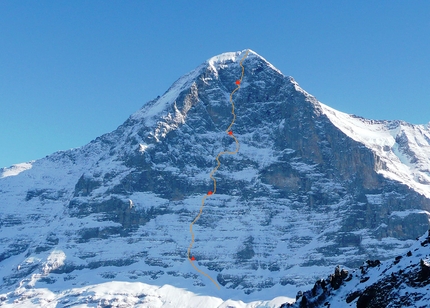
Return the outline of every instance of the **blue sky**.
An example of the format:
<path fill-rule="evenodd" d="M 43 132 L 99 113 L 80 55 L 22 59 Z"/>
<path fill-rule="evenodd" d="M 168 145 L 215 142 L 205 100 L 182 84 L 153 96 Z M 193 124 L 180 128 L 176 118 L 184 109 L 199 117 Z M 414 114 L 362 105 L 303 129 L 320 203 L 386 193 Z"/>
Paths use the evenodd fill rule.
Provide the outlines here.
<path fill-rule="evenodd" d="M 342 111 L 376 119 L 399 119 L 418 124 L 430 122 L 430 1 L 424 1 L 201 1 L 6 1 L 0 1 L 0 167 L 43 157 L 56 151 L 82 146 L 98 136 L 115 129 L 146 102 L 165 92 L 175 80 L 209 58 L 220 53 L 250 48 L 264 57 L 286 75 L 293 76 L 303 88 L 325 104 Z"/>

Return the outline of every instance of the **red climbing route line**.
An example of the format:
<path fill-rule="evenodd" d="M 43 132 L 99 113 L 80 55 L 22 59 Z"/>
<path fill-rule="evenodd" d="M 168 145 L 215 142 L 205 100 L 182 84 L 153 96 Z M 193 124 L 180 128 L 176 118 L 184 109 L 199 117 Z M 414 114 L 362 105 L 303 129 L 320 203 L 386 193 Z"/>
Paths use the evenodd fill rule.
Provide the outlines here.
<path fill-rule="evenodd" d="M 216 193 L 216 180 L 213 176 L 220 166 L 221 164 L 219 158 L 223 155 L 233 155 L 238 153 L 239 149 L 239 144 L 238 140 L 234 135 L 231 129 L 236 120 L 235 107 L 233 100 L 233 94 L 240 89 L 241 84 L 244 74 L 244 69 L 243 62 L 249 53 L 248 49 L 240 62 L 240 64 L 242 71 L 240 79 L 235 81 L 237 87 L 231 92 L 230 96 L 230 100 L 232 107 L 232 112 L 233 118 L 230 124 L 226 130 L 227 134 L 234 139 L 236 146 L 235 151 L 222 151 L 216 156 L 217 166 L 211 171 L 209 175 L 213 182 L 213 191 L 209 191 L 202 199 L 201 205 L 199 213 L 190 225 L 191 242 L 188 248 L 187 256 L 189 261 L 196 271 L 203 275 L 212 281 L 219 290 L 220 288 L 219 284 L 211 277 L 206 273 L 201 270 L 196 266 L 194 261 L 196 261 L 195 257 L 190 255 L 191 250 L 193 246 L 195 238 L 193 231 L 193 226 L 196 221 L 201 217 L 202 213 L 205 203 L 206 198 Z"/>

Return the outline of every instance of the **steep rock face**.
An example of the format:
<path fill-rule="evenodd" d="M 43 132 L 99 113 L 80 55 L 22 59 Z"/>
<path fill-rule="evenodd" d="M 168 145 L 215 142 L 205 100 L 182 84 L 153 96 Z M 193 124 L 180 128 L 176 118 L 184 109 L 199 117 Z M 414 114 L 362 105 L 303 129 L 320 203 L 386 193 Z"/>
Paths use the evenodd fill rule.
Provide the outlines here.
<path fill-rule="evenodd" d="M 412 186 L 381 173 L 384 169 L 403 168 L 402 162 L 387 163 L 387 158 L 361 139 L 347 135 L 348 130 L 333 119 L 333 114 L 340 115 L 302 90 L 291 77 L 286 77 L 259 55 L 251 51 L 243 63 L 245 72 L 241 88 L 233 96 L 237 118 L 232 129 L 240 144 L 239 154 L 221 157 L 222 164 L 216 174 L 218 193 L 207 199 L 203 214 L 193 227 L 197 238 L 192 252 L 201 268 L 227 289 L 239 289 L 247 295 L 274 286 L 298 286 L 311 283 L 315 277 L 327 274 L 327 266 L 338 264 L 353 267 L 369 258 L 388 258 L 396 252 L 392 249 L 406 247 L 429 227 L 430 200 Z M 56 153 L 32 164 L 29 170 L 0 179 L 1 201 L 5 208 L 0 217 L 2 230 L 0 260 L 7 263 L 1 271 L 5 288 L 12 288 L 19 281 L 36 285 L 48 282 L 28 278 L 41 269 L 54 248 L 63 252 L 66 257 L 58 268 L 43 275 L 52 276 L 50 282 L 60 281 L 71 286 L 107 279 L 136 279 L 180 286 L 190 280 L 195 287 L 210 290 L 211 282 L 194 270 L 188 263 L 186 251 L 190 242 L 189 225 L 198 213 L 203 195 L 214 186 L 208 175 L 215 166 L 215 157 L 220 151 L 234 150 L 234 143 L 225 131 L 232 119 L 229 97 L 241 72 L 239 62 L 245 53 L 237 52 L 214 57 L 180 79 L 162 96 L 148 103 L 115 131 L 98 138 L 82 148 Z M 10 268 L 26 264 L 27 272 L 19 275 Z M 411 145 L 399 137 L 398 151 Z M 48 239 L 53 233 L 56 239 L 55 245 Z M 429 191 L 426 183 L 419 188 Z M 91 277 L 85 276 L 92 269 Z"/>

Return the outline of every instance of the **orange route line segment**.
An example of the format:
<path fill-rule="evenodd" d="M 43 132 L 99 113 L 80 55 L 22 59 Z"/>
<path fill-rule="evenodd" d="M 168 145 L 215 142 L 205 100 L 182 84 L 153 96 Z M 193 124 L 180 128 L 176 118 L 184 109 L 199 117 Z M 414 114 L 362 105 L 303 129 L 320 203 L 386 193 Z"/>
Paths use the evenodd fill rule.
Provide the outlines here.
<path fill-rule="evenodd" d="M 248 49 L 245 55 L 240 62 L 240 65 L 242 69 L 241 78 L 238 80 L 240 81 L 238 84 L 236 83 L 237 86 L 235 90 L 234 89 L 230 95 L 230 101 L 232 105 L 232 109 L 233 119 L 230 125 L 227 129 L 226 132 L 228 133 L 235 122 L 236 118 L 235 110 L 235 106 L 232 97 L 235 92 L 240 89 L 240 88 L 244 74 L 244 67 L 242 63 L 247 56 L 249 52 L 249 50 Z M 237 146 L 238 144 L 238 142 L 236 138 L 235 139 Z M 239 149 L 237 149 L 236 154 L 238 150 Z"/>
<path fill-rule="evenodd" d="M 236 120 L 235 107 L 233 100 L 233 95 L 240 87 L 244 74 L 244 67 L 242 63 L 248 55 L 249 51 L 248 49 L 240 62 L 240 64 L 242 71 L 240 79 L 235 82 L 237 87 L 231 92 L 230 97 L 230 101 L 232 105 L 232 112 L 233 118 L 231 123 L 227 129 L 226 133 L 235 140 L 236 147 L 235 151 L 222 151 L 216 156 L 217 166 L 213 169 L 209 175 L 213 181 L 214 185 L 213 191 L 211 191 L 202 198 L 201 206 L 199 212 L 199 213 L 190 225 L 190 232 L 192 237 L 191 242 L 188 248 L 187 255 L 189 261 L 196 271 L 203 275 L 212 281 L 219 290 L 220 288 L 219 284 L 209 275 L 198 268 L 195 264 L 195 257 L 190 257 L 190 252 L 192 248 L 195 241 L 195 236 L 192 228 L 194 224 L 200 217 L 202 213 L 205 203 L 207 197 L 216 193 L 216 180 L 213 176 L 220 166 L 221 164 L 219 158 L 223 155 L 233 155 L 238 153 L 240 146 L 238 140 L 234 135 L 231 129 Z"/>

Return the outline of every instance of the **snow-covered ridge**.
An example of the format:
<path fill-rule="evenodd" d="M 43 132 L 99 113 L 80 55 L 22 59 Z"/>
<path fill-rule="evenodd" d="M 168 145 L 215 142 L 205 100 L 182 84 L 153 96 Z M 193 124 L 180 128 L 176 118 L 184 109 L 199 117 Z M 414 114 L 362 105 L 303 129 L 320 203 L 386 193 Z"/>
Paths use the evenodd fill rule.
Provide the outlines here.
<path fill-rule="evenodd" d="M 11 176 L 15 176 L 24 171 L 32 168 L 32 165 L 34 161 L 30 161 L 30 162 L 15 164 L 10 167 L 6 168 L 1 168 L 0 171 L 0 178 L 3 178 Z"/>
<path fill-rule="evenodd" d="M 159 307 L 168 308 L 184 307 L 189 308 L 226 308 L 230 307 L 243 308 L 277 308 L 283 303 L 287 302 L 291 303 L 295 300 L 287 297 L 278 297 L 269 301 L 255 301 L 248 303 L 231 299 L 225 300 L 218 297 L 201 295 L 168 285 L 159 286 L 155 285 L 151 285 L 139 282 L 129 282 L 113 281 L 111 282 L 64 290 L 60 292 L 53 292 L 45 288 L 28 289 L 22 288 L 12 293 L 2 294 L 2 300 L 6 307 L 26 307 L 30 308 L 41 307 L 78 307 L 96 307 L 133 307 L 140 308 L 148 307 L 157 308 Z"/>
<path fill-rule="evenodd" d="M 430 130 L 428 126 L 420 125 L 414 125 L 401 121 L 384 121 L 370 120 L 341 112 L 320 103 L 323 112 L 330 120 L 333 124 L 349 137 L 363 144 L 374 151 L 381 159 L 382 164 L 376 171 L 386 177 L 400 182 L 412 188 L 427 197 L 430 197 Z"/>
<path fill-rule="evenodd" d="M 197 68 L 189 73 L 178 79 L 163 95 L 145 106 L 136 112 L 131 116 L 131 119 L 136 120 L 143 120 L 147 126 L 151 126 L 155 125 L 158 120 L 164 111 L 165 112 L 171 104 L 173 104 L 181 92 L 192 86 L 196 79 L 202 72 L 202 70 L 206 67 L 204 63 Z"/>

